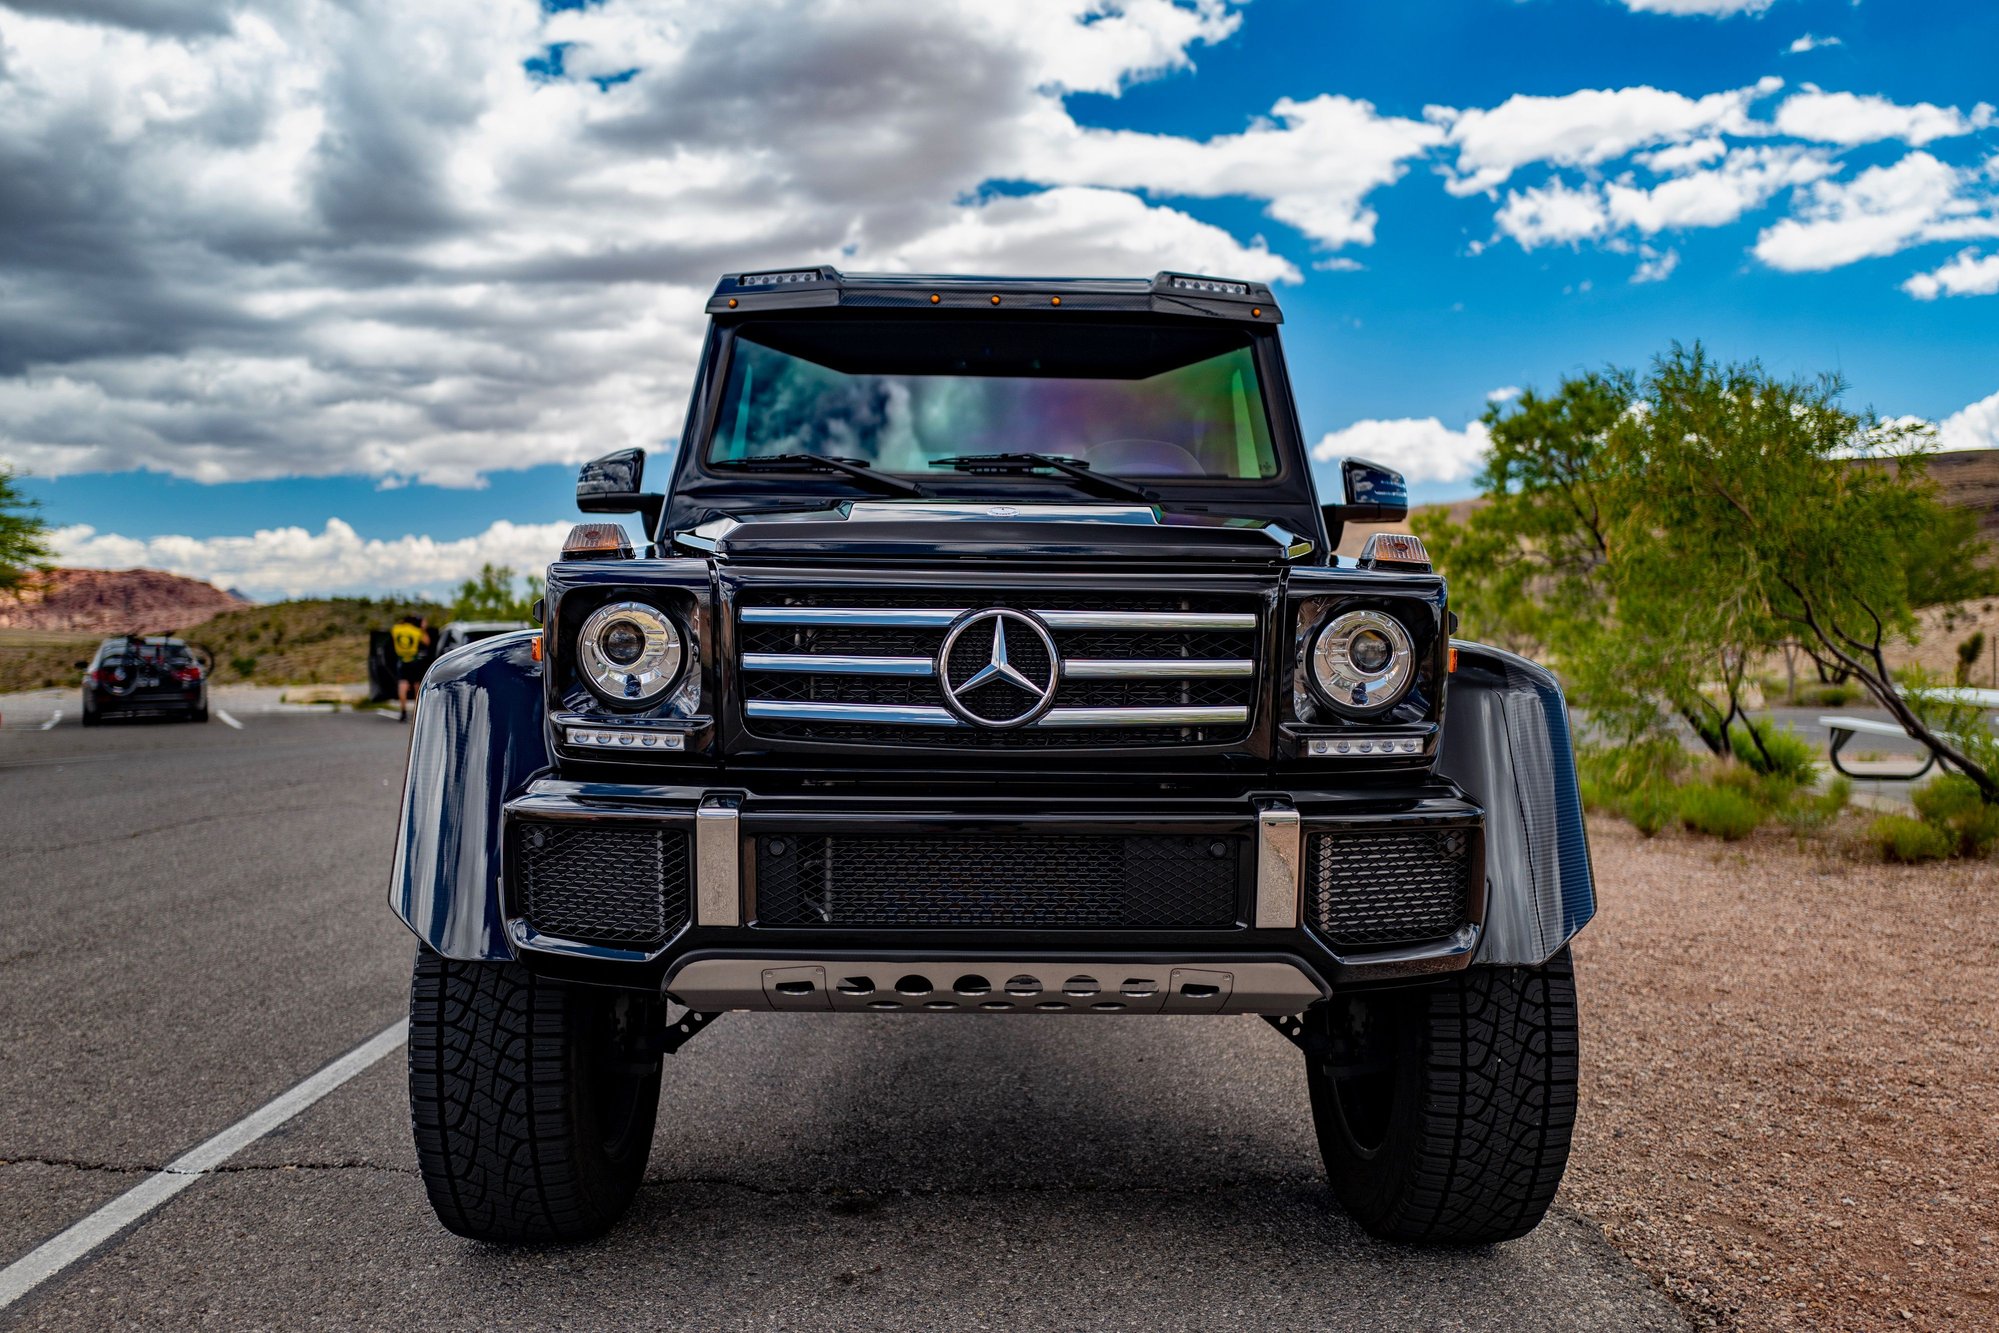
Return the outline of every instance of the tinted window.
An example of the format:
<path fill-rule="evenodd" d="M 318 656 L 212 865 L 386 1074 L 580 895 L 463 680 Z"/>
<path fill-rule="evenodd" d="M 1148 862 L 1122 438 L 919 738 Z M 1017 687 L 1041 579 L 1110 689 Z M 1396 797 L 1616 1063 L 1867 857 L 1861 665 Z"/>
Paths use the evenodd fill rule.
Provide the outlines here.
<path fill-rule="evenodd" d="M 707 457 L 716 462 L 800 452 L 854 458 L 902 474 L 932 474 L 931 460 L 953 455 L 1029 451 L 1074 457 L 1101 472 L 1135 477 L 1271 478 L 1278 472 L 1249 334 L 1235 328 L 1178 325 L 943 319 L 760 321 L 743 326 L 735 339 L 721 411 Z"/>

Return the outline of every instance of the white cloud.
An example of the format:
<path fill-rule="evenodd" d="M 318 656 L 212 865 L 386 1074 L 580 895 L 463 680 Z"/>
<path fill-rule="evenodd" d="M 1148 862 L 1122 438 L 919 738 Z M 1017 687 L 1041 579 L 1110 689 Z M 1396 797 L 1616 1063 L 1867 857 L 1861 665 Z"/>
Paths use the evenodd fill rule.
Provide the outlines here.
<path fill-rule="evenodd" d="M 255 597 L 394 592 L 441 594 L 473 575 L 487 562 L 536 572 L 556 557 L 570 525 L 497 522 L 477 535 L 449 542 L 413 534 L 390 540 L 363 539 L 343 519 L 330 518 L 320 533 L 296 527 L 261 530 L 252 535 L 205 538 L 161 536 L 143 540 L 101 532 L 85 525 L 58 528 L 50 534 L 57 560 L 62 565 L 113 569 L 139 567 L 162 569 L 244 591 Z"/>
<path fill-rule="evenodd" d="M 1432 121 L 1448 126 L 1448 142 L 1456 149 L 1455 175 L 1447 184 L 1452 193 L 1464 195 L 1493 190 L 1523 166 L 1541 161 L 1563 166 L 1593 166 L 1655 144 L 1679 144 L 1720 131 L 1738 134 L 1755 132 L 1749 109 L 1751 102 L 1780 88 L 1783 82 L 1771 77 L 1754 86 L 1695 98 L 1647 86 L 1579 91 L 1561 96 L 1514 95 L 1490 110 L 1426 109 Z"/>
<path fill-rule="evenodd" d="M 1483 422 L 1473 421 L 1456 431 L 1445 426 L 1435 417 L 1417 419 L 1363 420 L 1325 435 L 1312 450 L 1313 459 L 1324 461 L 1345 457 L 1362 457 L 1394 468 L 1412 483 L 1428 482 L 1453 483 L 1468 480 L 1478 471 L 1490 446 L 1490 436 Z"/>
<path fill-rule="evenodd" d="M 1484 396 L 1488 402 L 1503 403 L 1510 401 L 1519 397 L 1522 391 L 1520 387 L 1511 385 L 1493 389 Z"/>
<path fill-rule="evenodd" d="M 840 7 L 785 0 L 615 0 L 554 14 L 478 0 L 269 5 L 253 13 L 225 0 L 178 6 L 143 0 L 36 1 L 0 26 L 0 454 L 44 474 L 143 467 L 205 480 L 344 473 L 469 485 L 489 470 L 580 458 L 677 434 L 711 283 L 723 269 L 790 263 L 1136 274 L 1179 265 L 1288 283 L 1302 276 L 1290 259 L 1145 196 L 1245 194 L 1330 246 L 1372 239 L 1368 192 L 1393 180 L 1440 132 L 1339 97 L 1277 102 L 1270 121 L 1208 140 L 1084 132 L 1067 117 L 1064 90 L 1116 95 L 1135 81 L 1183 68 L 1242 21 L 1238 0 L 894 0 Z M 1022 196 L 982 192 L 1007 178 L 1050 188 Z"/>
<path fill-rule="evenodd" d="M 1981 257 L 1974 249 L 1967 249 L 1957 254 L 1949 262 L 1930 272 L 1915 274 L 1902 284 L 1903 291 L 1924 300 L 1932 300 L 1941 295 L 1991 295 L 1999 292 L 1999 252 Z"/>
<path fill-rule="evenodd" d="M 1803 54 L 1815 50 L 1843 45 L 1842 39 L 1836 36 L 1819 37 L 1807 32 L 1793 41 L 1787 48 L 1787 54 Z"/>
<path fill-rule="evenodd" d="M 1629 280 L 1633 285 L 1665 280 L 1677 268 L 1679 261 L 1678 250 L 1668 249 L 1662 253 L 1647 254 L 1642 257 L 1641 262 Z"/>
<path fill-rule="evenodd" d="M 1969 405 L 1938 423 L 1935 446 L 1943 450 L 1999 449 L 1999 391 Z"/>
<path fill-rule="evenodd" d="M 1752 147 L 1730 150 L 1717 168 L 1686 172 L 1646 189 L 1624 180 L 1605 187 L 1605 199 L 1612 222 L 1644 233 L 1726 225 L 1785 189 L 1821 179 L 1834 171 L 1832 161 L 1822 152 L 1794 147 Z"/>
<path fill-rule="evenodd" d="M 1199 141 L 1169 135 L 1081 128 L 1065 116 L 1046 115 L 1047 134 L 1025 143 L 1017 174 L 1035 181 L 1113 186 L 1187 197 L 1242 196 L 1269 200 L 1269 213 L 1327 246 L 1373 243 L 1376 214 L 1363 203 L 1369 193 L 1402 177 L 1407 162 L 1443 142 L 1443 131 L 1431 123 L 1380 116 L 1369 102 L 1323 94 L 1305 101 L 1279 99 L 1269 115 L 1241 133 Z"/>
<path fill-rule="evenodd" d="M 1902 105 L 1880 96 L 1826 91 L 1810 88 L 1786 99 L 1777 109 L 1774 124 L 1779 133 L 1798 138 L 1847 146 L 1893 139 L 1918 147 L 1940 138 L 1959 136 L 1991 126 L 1995 108 L 1980 102 L 1968 115 L 1955 107 L 1942 107 L 1929 103 Z"/>
<path fill-rule="evenodd" d="M 1605 233 L 1611 223 L 1600 194 L 1594 187 L 1573 188 L 1558 180 L 1522 191 L 1509 191 L 1495 219 L 1498 229 L 1528 249 L 1542 245 L 1575 242 Z"/>
<path fill-rule="evenodd" d="M 1976 194 L 1978 173 L 1949 166 L 1928 153 L 1917 150 L 1891 165 L 1867 169 L 1850 181 L 1823 181 L 1813 187 L 1798 216 L 1784 219 L 1761 233 L 1753 252 L 1772 267 L 1788 271 L 1824 270 L 1895 252 L 1921 241 L 1999 235 L 1999 211 L 1992 196 Z"/>
<path fill-rule="evenodd" d="M 1682 16 L 1690 15 L 1724 17 L 1740 14 L 1759 14 L 1768 9 L 1774 0 L 1622 0 L 1628 10 L 1635 12 Z"/>

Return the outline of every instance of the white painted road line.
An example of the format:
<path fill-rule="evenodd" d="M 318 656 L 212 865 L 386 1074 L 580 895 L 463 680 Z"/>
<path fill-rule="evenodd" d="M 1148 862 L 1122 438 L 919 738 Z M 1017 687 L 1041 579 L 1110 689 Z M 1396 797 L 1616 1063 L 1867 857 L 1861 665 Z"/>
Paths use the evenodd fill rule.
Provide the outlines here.
<path fill-rule="evenodd" d="M 219 1165 L 404 1045 L 407 1039 L 407 1019 L 399 1021 L 186 1154 L 0 1271 L 0 1311 L 200 1180 Z"/>
<path fill-rule="evenodd" d="M 62 709 L 57 709 L 47 720 L 42 723 L 39 729 L 45 731 L 52 729 L 60 722 L 65 713 Z"/>
<path fill-rule="evenodd" d="M 227 711 L 218 707 L 214 711 L 215 716 L 221 721 L 233 729 L 242 730 L 244 725 Z"/>

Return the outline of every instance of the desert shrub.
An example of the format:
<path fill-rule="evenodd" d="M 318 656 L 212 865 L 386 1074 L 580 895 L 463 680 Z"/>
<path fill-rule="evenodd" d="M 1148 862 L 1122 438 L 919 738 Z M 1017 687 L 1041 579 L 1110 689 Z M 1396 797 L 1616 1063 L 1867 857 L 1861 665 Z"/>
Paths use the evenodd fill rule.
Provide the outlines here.
<path fill-rule="evenodd" d="M 1763 820 L 1767 808 L 1739 784 L 1712 782 L 1696 782 L 1680 787 L 1677 794 L 1677 809 L 1680 820 L 1688 828 L 1730 841 L 1739 840 L 1755 830 Z"/>
<path fill-rule="evenodd" d="M 1627 819 L 1642 835 L 1649 838 L 1676 819 L 1679 813 L 1678 790 L 1668 785 L 1661 784 L 1639 788 L 1625 795 L 1617 812 Z"/>
<path fill-rule="evenodd" d="M 1801 835 L 1825 828 L 1848 806 L 1852 793 L 1852 782 L 1843 776 L 1836 776 L 1822 792 L 1803 789 L 1793 792 L 1777 813 L 1780 820 L 1793 832 Z"/>
<path fill-rule="evenodd" d="M 1817 748 L 1790 728 L 1778 728 L 1767 722 L 1753 721 L 1743 730 L 1731 732 L 1731 746 L 1737 760 L 1755 772 L 1799 786 L 1811 783 L 1817 776 Z M 1756 742 L 1759 738 L 1763 742 L 1760 750 Z"/>
<path fill-rule="evenodd" d="M 1804 686 L 1797 691 L 1796 704 L 1802 707 L 1842 707 L 1850 705 L 1860 697 L 1860 689 L 1850 684 L 1816 684 Z"/>
<path fill-rule="evenodd" d="M 1999 841 L 1999 806 L 1987 805 L 1969 778 L 1957 773 L 1942 773 L 1917 789 L 1912 798 L 1917 812 L 1925 823 L 1949 835 L 1956 855 L 1983 858 Z"/>
<path fill-rule="evenodd" d="M 1871 821 L 1867 831 L 1868 838 L 1878 849 L 1885 860 L 1908 863 L 1946 859 L 1953 853 L 1956 843 L 1950 831 L 1915 817 L 1901 814 L 1884 814 Z"/>

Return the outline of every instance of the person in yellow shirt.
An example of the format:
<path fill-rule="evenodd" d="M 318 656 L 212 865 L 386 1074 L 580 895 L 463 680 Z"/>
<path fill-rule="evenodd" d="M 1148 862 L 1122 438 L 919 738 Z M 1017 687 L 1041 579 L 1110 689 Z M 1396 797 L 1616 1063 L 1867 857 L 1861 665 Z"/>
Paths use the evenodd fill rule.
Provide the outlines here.
<path fill-rule="evenodd" d="M 405 615 L 392 627 L 391 638 L 398 665 L 397 694 L 400 720 L 406 723 L 409 715 L 409 707 L 427 665 L 426 657 L 432 643 L 424 617 Z"/>

